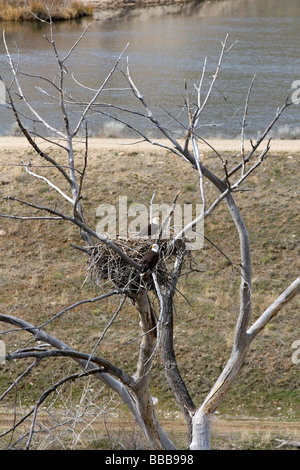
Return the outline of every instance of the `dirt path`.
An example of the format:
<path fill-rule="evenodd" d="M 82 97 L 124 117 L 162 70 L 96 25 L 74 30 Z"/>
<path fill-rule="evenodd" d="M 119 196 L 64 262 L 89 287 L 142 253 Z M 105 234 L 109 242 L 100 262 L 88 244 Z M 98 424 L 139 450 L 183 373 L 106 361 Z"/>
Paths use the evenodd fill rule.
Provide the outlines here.
<path fill-rule="evenodd" d="M 268 418 L 259 418 L 227 419 L 216 417 L 212 423 L 212 448 L 219 449 L 237 449 L 251 446 L 254 442 L 259 443 L 260 449 L 270 446 L 275 449 L 283 440 L 294 441 L 299 441 L 300 435 L 300 422 L 292 421 L 285 421 Z M 133 425 L 130 418 L 126 420 L 117 416 L 114 420 L 111 415 L 105 422 L 100 418 L 93 421 L 92 427 L 100 439 L 109 432 L 112 436 L 119 435 L 122 440 L 120 429 L 123 433 L 126 429 L 129 436 L 133 431 Z M 182 436 L 182 440 L 186 441 L 186 424 L 183 418 L 177 417 L 172 418 L 161 419 L 162 425 L 171 438 Z M 7 429 L 13 424 L 14 416 L 14 411 L 3 408 L 0 411 L 0 433 Z M 39 418 L 46 423 L 49 416 L 42 409 L 39 414 Z M 81 428 L 82 423 L 78 422 L 76 427 L 77 431 Z M 136 430 L 135 432 L 136 436 L 140 433 Z"/>
<path fill-rule="evenodd" d="M 112 149 L 116 151 L 160 151 L 165 152 L 166 150 L 158 146 L 154 146 L 151 144 L 146 142 L 136 143 L 132 140 L 127 139 L 101 138 L 91 138 L 89 141 L 89 148 L 94 149 L 104 150 Z M 271 152 L 285 152 L 294 153 L 300 151 L 300 145 L 298 140 L 273 140 L 271 143 Z M 209 142 L 217 151 L 222 152 L 228 151 L 231 152 L 239 152 L 241 147 L 241 141 L 232 139 L 216 139 Z M 26 139 L 22 137 L 0 137 L 0 149 L 2 150 L 15 148 L 19 149 L 23 147 L 25 149 L 30 147 Z M 207 152 L 211 152 L 211 149 L 204 144 L 200 144 L 200 151 Z M 251 146 L 250 142 L 245 142 L 245 151 L 251 150 Z M 164 140 L 159 140 L 158 142 L 168 145 L 168 141 Z M 48 147 L 50 143 L 45 143 L 42 145 Z M 263 143 L 260 149 L 264 148 Z"/>

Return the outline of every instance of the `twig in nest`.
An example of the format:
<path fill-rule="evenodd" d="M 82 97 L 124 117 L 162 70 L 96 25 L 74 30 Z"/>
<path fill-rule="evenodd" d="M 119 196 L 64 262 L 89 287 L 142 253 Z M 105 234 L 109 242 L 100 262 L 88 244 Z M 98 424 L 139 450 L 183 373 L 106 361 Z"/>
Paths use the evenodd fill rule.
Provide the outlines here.
<path fill-rule="evenodd" d="M 134 293 L 138 292 L 142 289 L 152 290 L 154 287 L 151 275 L 145 275 L 141 278 L 140 273 L 133 267 L 127 263 L 113 250 L 108 246 L 103 244 L 99 244 L 89 248 L 89 253 L 90 257 L 88 269 L 92 278 L 98 283 L 109 280 L 116 287 L 120 289 L 125 288 Z M 115 242 L 130 258 L 140 264 L 146 252 L 151 249 L 153 240 L 148 240 L 140 239 L 119 240 Z M 176 255 L 176 245 L 172 253 L 168 253 L 167 247 L 170 240 L 162 240 L 159 244 L 160 259 L 156 267 L 157 278 L 162 283 L 168 283 L 168 262 L 172 256 Z M 185 242 L 182 240 L 178 240 L 177 245 Z"/>

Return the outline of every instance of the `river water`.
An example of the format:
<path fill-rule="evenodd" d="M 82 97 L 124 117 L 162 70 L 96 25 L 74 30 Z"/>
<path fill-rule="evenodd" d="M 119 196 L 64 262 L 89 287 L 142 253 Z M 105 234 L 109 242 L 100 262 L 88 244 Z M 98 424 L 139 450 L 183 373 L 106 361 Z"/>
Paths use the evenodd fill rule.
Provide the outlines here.
<path fill-rule="evenodd" d="M 86 102 L 91 99 L 93 92 L 76 84 L 73 79 L 87 87 L 95 89 L 101 85 L 122 50 L 129 44 L 116 72 L 99 99 L 103 103 L 111 103 L 134 110 L 143 111 L 129 90 L 123 75 L 128 58 L 132 78 L 154 113 L 164 126 L 176 132 L 179 136 L 184 135 L 187 122 L 185 103 L 185 82 L 192 104 L 196 99 L 194 84 L 199 82 L 204 61 L 207 56 L 207 63 L 202 95 L 207 91 L 221 51 L 221 43 L 228 34 L 228 46 L 235 43 L 234 47 L 225 55 L 215 89 L 200 122 L 199 136 L 239 137 L 247 92 L 254 73 L 256 77 L 250 98 L 246 136 L 253 138 L 266 126 L 291 92 L 300 89 L 300 2 L 296 0 L 226 0 L 219 2 L 210 2 L 202 6 L 188 6 L 180 8 L 180 13 L 171 8 L 158 8 L 128 12 L 123 17 L 107 20 L 93 19 L 84 37 L 65 63 L 66 69 L 65 77 L 67 93 L 78 102 Z M 58 73 L 51 44 L 43 36 L 49 34 L 48 25 L 17 24 L 0 22 L 0 28 L 5 30 L 6 40 L 13 58 L 19 69 L 27 73 L 46 76 L 51 82 Z M 108 115 L 112 114 L 151 135 L 158 135 L 151 123 L 137 115 L 125 114 L 103 106 L 97 108 L 97 113 L 87 117 L 91 135 L 127 136 L 129 132 L 121 123 L 114 125 Z M 44 118 L 59 129 L 64 124 L 58 113 L 57 100 L 43 93 L 41 88 L 52 96 L 57 92 L 48 82 L 20 75 L 26 97 Z M 62 58 L 90 22 L 85 19 L 79 22 L 61 22 L 54 25 L 55 42 Z M 283 115 L 278 125 L 274 129 L 274 136 L 284 138 L 300 138 L 300 105 L 292 105 Z M 0 135 L 11 134 L 13 130 L 13 118 L 9 111 L 0 105 Z M 0 43 L 0 76 L 10 84 L 3 42 L 1 38 Z M 78 118 L 80 106 L 72 106 L 70 110 L 73 126 Z M 16 105 L 21 106 L 21 101 L 17 97 Z"/>

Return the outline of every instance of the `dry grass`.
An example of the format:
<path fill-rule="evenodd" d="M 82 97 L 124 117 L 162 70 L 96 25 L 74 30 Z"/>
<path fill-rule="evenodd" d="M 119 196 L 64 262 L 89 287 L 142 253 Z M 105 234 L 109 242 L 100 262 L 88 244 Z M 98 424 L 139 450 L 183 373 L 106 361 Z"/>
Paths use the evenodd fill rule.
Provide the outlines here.
<path fill-rule="evenodd" d="M 45 0 L 29 0 L 27 3 L 22 0 L 8 0 L 10 1 L 0 0 L 0 20 L 7 21 L 26 21 L 49 20 L 49 13 L 46 6 L 48 5 Z M 68 20 L 80 18 L 84 16 L 88 16 L 93 14 L 93 10 L 92 6 L 85 4 L 78 0 L 70 1 L 57 0 L 51 9 L 51 16 L 53 21 L 62 20 Z"/>
<path fill-rule="evenodd" d="M 70 242 L 81 244 L 77 229 L 61 222 L 27 222 L 0 218 L 1 241 L 0 250 L 0 291 L 2 312 L 21 317 L 39 325 L 67 306 L 99 294 L 99 286 L 85 281 L 90 261 L 84 254 L 70 248 Z M 200 403 L 218 376 L 228 357 L 232 341 L 232 334 L 238 311 L 239 277 L 221 254 L 205 241 L 204 249 L 195 254 L 200 272 L 192 277 L 183 275 L 178 288 L 189 300 L 190 304 L 178 293 L 175 300 L 175 347 L 180 369 L 195 402 Z M 248 192 L 236 194 L 237 201 L 250 233 L 253 262 L 253 318 L 254 320 L 299 273 L 299 153 L 270 155 L 261 171 L 247 182 Z M 280 313 L 254 342 L 246 363 L 230 392 L 220 407 L 220 416 L 225 419 L 250 416 L 262 419 L 270 417 L 275 420 L 295 421 L 300 418 L 299 366 L 292 364 L 292 343 L 300 338 L 299 321 L 299 295 Z M 122 151 L 93 149 L 90 156 L 82 200 L 87 220 L 93 229 L 97 225 L 96 208 L 103 202 L 118 204 L 118 195 L 128 195 L 128 203 L 137 202 L 148 204 L 155 188 L 158 202 L 172 203 L 174 195 L 181 190 L 179 203 L 198 201 L 198 192 L 185 189 L 190 182 L 197 188 L 197 173 L 166 152 L 143 152 L 123 147 Z M 82 306 L 49 326 L 48 330 L 72 346 L 87 352 L 92 350 L 119 303 L 113 299 L 100 304 Z M 56 194 L 44 185 L 31 179 L 21 167 L 13 165 L 33 158 L 32 154 L 21 149 L 0 150 L 0 181 L 1 195 L 14 194 L 21 198 L 61 207 Z M 136 343 L 140 333 L 138 316 L 127 302 L 104 339 L 101 351 L 106 358 L 130 373 L 135 371 Z M 235 229 L 223 205 L 205 222 L 205 234 L 228 255 L 233 263 L 239 264 L 238 242 Z M 20 392 L 26 406 L 31 405 L 44 387 L 61 377 L 65 370 L 64 362 L 51 363 L 51 375 L 46 367 L 25 382 Z M 162 370 L 159 356 L 152 371 L 154 396 L 158 397 L 160 408 L 165 411 L 176 408 Z M 1 391 L 19 373 L 18 365 L 14 363 L 2 371 L 0 382 Z M 28 335 L 12 333 L 7 342 L 9 352 L 25 342 Z M 22 207 L 1 203 L 0 213 L 27 213 Z M 266 446 L 275 444 L 267 429 L 264 434 L 253 438 L 261 438 Z M 218 161 L 208 153 L 204 161 L 217 172 Z M 227 437 L 217 435 L 214 446 L 220 448 L 227 443 Z M 207 183 L 207 204 L 216 196 L 215 190 Z M 256 445 L 245 432 L 238 439 L 248 441 L 250 446 Z M 58 178 L 57 183 L 64 189 L 62 182 Z"/>

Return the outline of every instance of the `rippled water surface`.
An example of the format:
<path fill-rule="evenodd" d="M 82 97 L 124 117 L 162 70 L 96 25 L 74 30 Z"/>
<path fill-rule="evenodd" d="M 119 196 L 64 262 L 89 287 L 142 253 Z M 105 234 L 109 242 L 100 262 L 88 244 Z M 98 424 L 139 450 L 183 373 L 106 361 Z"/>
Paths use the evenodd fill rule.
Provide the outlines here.
<path fill-rule="evenodd" d="M 184 82 L 191 95 L 191 101 L 196 98 L 193 85 L 200 79 L 205 56 L 208 60 L 202 93 L 208 89 L 211 76 L 215 69 L 221 48 L 221 43 L 228 33 L 228 45 L 238 41 L 229 53 L 225 55 L 215 90 L 204 114 L 199 133 L 204 136 L 217 136 L 234 137 L 239 136 L 247 91 L 254 73 L 256 77 L 249 104 L 247 136 L 255 137 L 258 131 L 265 127 L 292 90 L 292 84 L 300 78 L 300 2 L 296 0 L 234 0 L 221 2 L 211 2 L 203 6 L 182 8 L 180 13 L 168 8 L 160 8 L 129 13 L 125 16 L 108 21 L 93 20 L 86 34 L 66 63 L 66 85 L 68 93 L 80 103 L 91 99 L 92 92 L 75 84 L 72 77 L 89 88 L 97 88 L 102 82 L 125 46 L 129 43 L 119 67 L 123 71 L 128 57 L 132 77 L 148 103 L 165 126 L 184 134 L 187 121 L 184 105 Z M 46 76 L 51 80 L 56 76 L 57 69 L 51 45 L 43 36 L 48 34 L 48 25 L 10 24 L 0 23 L 5 32 L 7 43 L 18 66 L 27 73 Z M 55 90 L 46 82 L 26 76 L 20 76 L 27 97 L 44 117 L 57 127 L 62 127 L 62 120 L 58 117 L 56 100 L 46 96 L 38 86 L 53 95 Z M 141 110 L 129 91 L 122 89 L 127 86 L 122 73 L 118 70 L 108 86 L 109 90 L 102 94 L 101 101 Z M 66 53 L 87 25 L 85 20 L 79 23 L 58 23 L 54 28 L 56 43 L 62 57 Z M 277 136 L 300 138 L 300 106 L 294 105 L 288 109 L 275 129 Z M 88 118 L 92 135 L 107 135 L 122 132 L 122 125 L 112 126 L 110 117 L 99 113 Z M 2 105 L 0 109 L 0 134 L 12 133 L 13 118 Z M 129 120 L 134 127 L 140 126 L 149 133 L 155 133 L 148 122 L 144 123 L 140 117 L 117 114 L 120 119 Z M 4 47 L 1 38 L 0 45 L 0 75 L 9 83 Z M 115 112 L 103 107 L 97 109 L 109 114 Z M 73 107 L 74 117 L 78 116 L 79 109 Z"/>

